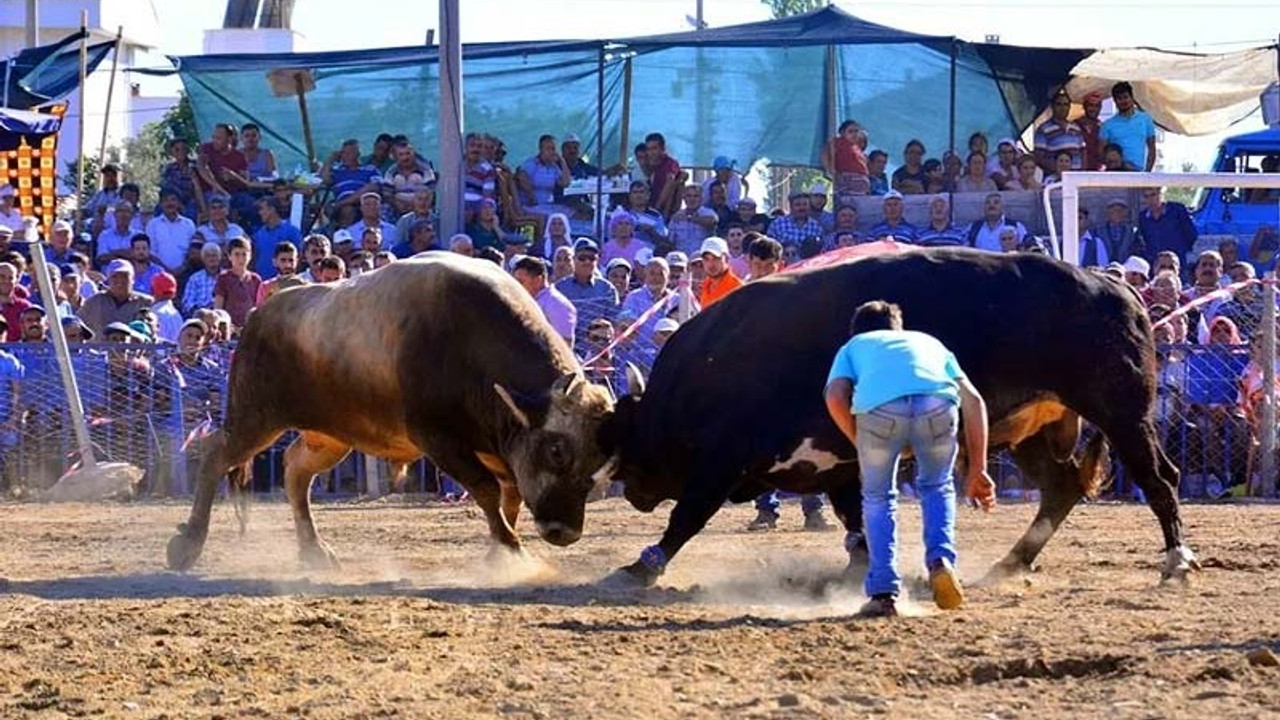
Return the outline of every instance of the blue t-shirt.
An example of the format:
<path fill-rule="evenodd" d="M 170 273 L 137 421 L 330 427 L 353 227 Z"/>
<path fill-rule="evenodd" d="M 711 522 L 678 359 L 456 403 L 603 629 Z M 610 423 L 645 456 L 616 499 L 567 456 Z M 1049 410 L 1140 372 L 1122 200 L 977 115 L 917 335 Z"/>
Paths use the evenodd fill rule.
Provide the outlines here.
<path fill-rule="evenodd" d="M 275 277 L 278 273 L 274 265 L 274 253 L 276 245 L 280 242 L 287 241 L 293 244 L 296 249 L 301 245 L 301 234 L 298 228 L 287 222 L 282 222 L 273 229 L 263 225 L 254 232 L 253 253 L 254 271 L 264 280 Z"/>
<path fill-rule="evenodd" d="M 335 198 L 340 199 L 349 194 L 360 190 L 370 183 L 377 183 L 382 179 L 378 169 L 369 165 L 360 165 L 354 168 L 348 167 L 338 162 L 331 170 L 332 184 L 332 190 Z"/>
<path fill-rule="evenodd" d="M 835 357 L 827 383 L 840 379 L 847 379 L 854 383 L 853 413 L 858 414 L 866 413 L 888 402 L 911 395 L 940 395 L 959 403 L 958 379 L 965 376 L 953 354 L 935 337 L 916 331 L 878 330 L 858 334 L 840 348 Z"/>
<path fill-rule="evenodd" d="M 1115 143 L 1122 148 L 1124 159 L 1132 163 L 1140 170 L 1146 169 L 1147 140 L 1155 136 L 1155 125 L 1150 116 L 1143 111 L 1135 109 L 1133 114 L 1128 117 L 1117 114 L 1102 124 L 1099 137 L 1105 143 Z"/>
<path fill-rule="evenodd" d="M 0 423 L 8 423 L 12 416 L 13 402 L 13 388 L 12 384 L 15 380 L 20 383 L 24 378 L 24 367 L 15 355 L 5 350 L 0 350 Z"/>

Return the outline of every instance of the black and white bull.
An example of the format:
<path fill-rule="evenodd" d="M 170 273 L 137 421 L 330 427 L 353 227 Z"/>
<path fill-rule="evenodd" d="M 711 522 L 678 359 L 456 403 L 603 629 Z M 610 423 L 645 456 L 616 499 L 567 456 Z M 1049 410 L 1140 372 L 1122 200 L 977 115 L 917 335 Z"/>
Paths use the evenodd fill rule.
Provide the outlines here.
<path fill-rule="evenodd" d="M 1184 545 L 1177 497 L 1178 471 L 1161 449 L 1153 422 L 1156 363 L 1150 324 L 1138 296 L 1119 281 L 1033 254 L 999 255 L 963 249 L 936 249 L 873 257 L 839 265 L 776 275 L 745 286 L 686 323 L 665 345 L 642 396 L 619 399 L 615 416 L 602 428 L 601 445 L 612 454 L 628 500 L 641 511 L 651 511 L 664 499 L 676 500 L 665 534 L 624 572 L 648 584 L 727 500 L 744 503 L 770 487 L 802 493 L 827 492 L 852 539 L 860 538 L 862 521 L 859 475 L 854 450 L 827 415 L 822 392 L 835 351 L 848 339 L 849 318 L 858 304 L 879 298 L 900 304 L 906 327 L 934 335 L 950 348 L 986 400 L 991 418 L 990 446 L 1009 448 L 1023 474 L 1042 489 L 1039 511 L 1026 532 L 994 570 L 1005 574 L 1028 568 L 1080 498 L 1097 491 L 1108 440 L 1147 499 L 1164 532 L 1164 577 L 1183 576 L 1197 565 L 1193 553 Z M 1077 451 L 1082 417 L 1103 432 Z"/>
<path fill-rule="evenodd" d="M 291 428 L 302 432 L 285 452 L 285 484 L 304 561 L 331 565 L 337 560 L 315 530 L 309 498 L 313 477 L 339 463 L 353 448 L 402 466 L 424 455 L 466 488 L 486 515 L 491 537 L 503 547 L 520 550 L 514 528 L 522 499 L 530 507 L 541 538 L 563 546 L 580 538 L 592 476 L 606 461 L 596 442 L 598 429 L 613 407 L 611 395 L 586 381 L 570 348 L 549 325 L 528 292 L 495 264 L 447 253 L 427 253 L 341 283 L 313 285 L 283 291 L 255 311 L 246 324 L 232 364 L 225 426 L 210 438 L 190 517 L 168 544 L 168 566 L 185 571 L 198 560 L 207 537 L 211 508 L 221 476 L 230 473 L 233 488 L 243 490 L 249 460 Z"/>

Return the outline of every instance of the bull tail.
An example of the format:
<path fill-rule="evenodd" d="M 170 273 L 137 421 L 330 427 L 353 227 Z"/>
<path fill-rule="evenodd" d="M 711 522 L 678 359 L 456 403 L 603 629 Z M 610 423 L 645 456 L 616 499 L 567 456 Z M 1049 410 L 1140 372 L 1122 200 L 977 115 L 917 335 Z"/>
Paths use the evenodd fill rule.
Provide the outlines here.
<path fill-rule="evenodd" d="M 1105 479 L 1109 476 L 1107 464 L 1103 461 L 1110 456 L 1110 448 L 1104 434 L 1095 428 L 1093 434 L 1087 441 L 1076 464 L 1078 468 L 1078 481 L 1080 488 L 1085 496 L 1091 499 L 1097 497 L 1103 486 Z"/>

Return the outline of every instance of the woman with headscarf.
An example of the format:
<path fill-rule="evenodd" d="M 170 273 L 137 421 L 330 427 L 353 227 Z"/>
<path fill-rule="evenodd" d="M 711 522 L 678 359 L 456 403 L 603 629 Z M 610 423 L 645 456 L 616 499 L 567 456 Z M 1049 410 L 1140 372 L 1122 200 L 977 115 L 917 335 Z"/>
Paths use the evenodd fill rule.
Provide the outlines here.
<path fill-rule="evenodd" d="M 570 255 L 572 242 L 570 235 L 570 227 L 567 215 L 563 213 L 558 212 L 549 214 L 544 232 L 543 258 L 552 259 L 559 248 L 570 248 Z"/>

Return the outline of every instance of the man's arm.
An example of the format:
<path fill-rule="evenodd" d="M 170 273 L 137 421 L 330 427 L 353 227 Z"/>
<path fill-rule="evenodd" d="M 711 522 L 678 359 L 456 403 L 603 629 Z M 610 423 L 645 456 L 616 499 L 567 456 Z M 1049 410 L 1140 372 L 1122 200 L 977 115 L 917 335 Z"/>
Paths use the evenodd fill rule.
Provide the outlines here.
<path fill-rule="evenodd" d="M 832 420 L 846 437 L 852 445 L 856 443 L 856 422 L 852 412 L 852 396 L 854 387 L 852 382 L 846 378 L 837 378 L 827 385 L 824 396 L 828 412 Z"/>
<path fill-rule="evenodd" d="M 1151 172 L 1155 164 L 1157 152 L 1156 147 L 1156 139 L 1154 133 L 1148 137 L 1146 142 L 1147 148 L 1146 154 L 1145 171 L 1147 172 Z"/>
<path fill-rule="evenodd" d="M 977 390 L 965 376 L 957 379 L 959 387 L 961 403 L 960 408 L 964 429 L 967 462 L 966 479 L 966 496 L 976 502 L 984 511 L 989 512 L 996 504 L 995 485 L 987 471 L 988 433 L 988 417 L 985 402 Z"/>

